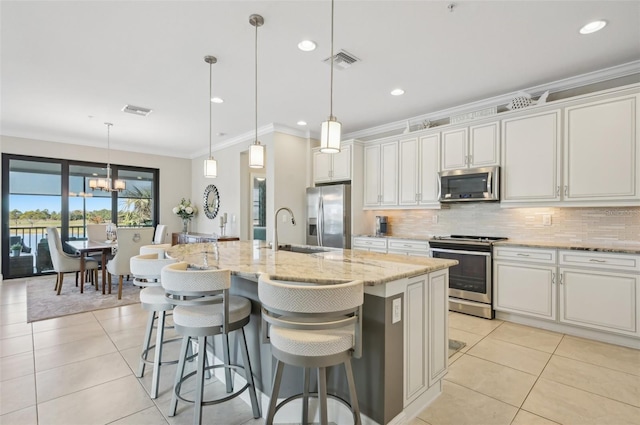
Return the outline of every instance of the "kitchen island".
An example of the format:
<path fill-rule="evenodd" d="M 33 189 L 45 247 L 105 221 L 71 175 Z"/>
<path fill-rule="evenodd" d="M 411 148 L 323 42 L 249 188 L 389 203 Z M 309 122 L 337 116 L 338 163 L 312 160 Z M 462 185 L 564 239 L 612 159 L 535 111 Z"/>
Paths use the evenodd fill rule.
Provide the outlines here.
<path fill-rule="evenodd" d="M 330 284 L 339 281 L 363 280 L 365 287 L 365 299 L 363 309 L 363 357 L 352 361 L 359 401 L 364 423 L 376 424 L 400 424 L 415 416 L 441 393 L 441 378 L 446 374 L 448 354 L 448 267 L 455 265 L 456 261 L 336 249 L 314 253 L 303 253 L 280 250 L 274 252 L 263 241 L 235 241 L 222 244 L 208 243 L 177 245 L 167 251 L 168 256 L 187 262 L 195 267 L 214 267 L 230 270 L 232 275 L 232 293 L 249 298 L 253 304 L 251 322 L 246 332 L 257 386 L 262 393 L 264 407 L 269 396 L 273 365 L 270 346 L 261 340 L 260 305 L 257 293 L 257 279 L 264 272 L 277 280 Z M 295 370 L 286 372 L 280 394 L 284 397 L 300 392 L 302 387 L 302 374 L 296 374 Z M 328 373 L 329 390 L 348 400 L 342 369 L 337 368 Z M 329 407 L 331 421 L 337 423 L 351 423 L 349 411 L 337 402 Z M 300 410 L 285 408 L 276 415 L 277 422 L 299 422 Z"/>

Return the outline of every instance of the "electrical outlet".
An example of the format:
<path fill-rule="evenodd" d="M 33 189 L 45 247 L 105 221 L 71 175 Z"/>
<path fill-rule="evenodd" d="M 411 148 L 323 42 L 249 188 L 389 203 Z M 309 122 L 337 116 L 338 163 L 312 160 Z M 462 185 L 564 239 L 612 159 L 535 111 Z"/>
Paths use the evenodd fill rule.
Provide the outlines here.
<path fill-rule="evenodd" d="M 436 214 L 432 216 L 432 222 L 433 224 L 437 224 L 438 222 L 438 215 Z"/>
<path fill-rule="evenodd" d="M 401 298 L 397 298 L 392 301 L 392 324 L 400 322 L 401 318 L 402 310 L 401 302 L 402 300 Z"/>
<path fill-rule="evenodd" d="M 542 221 L 544 226 L 551 226 L 552 222 L 552 218 L 551 214 L 543 214 L 542 217 Z"/>

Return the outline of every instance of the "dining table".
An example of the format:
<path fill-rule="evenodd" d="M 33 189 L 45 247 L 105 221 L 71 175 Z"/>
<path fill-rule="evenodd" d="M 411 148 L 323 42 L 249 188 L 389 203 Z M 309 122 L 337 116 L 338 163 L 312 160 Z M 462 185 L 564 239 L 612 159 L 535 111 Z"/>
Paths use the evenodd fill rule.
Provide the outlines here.
<path fill-rule="evenodd" d="M 85 276 L 85 264 L 87 255 L 93 252 L 101 252 L 102 286 L 102 294 L 105 294 L 106 282 L 106 268 L 107 254 L 117 247 L 117 242 L 109 240 L 104 241 L 82 240 L 72 240 L 65 243 L 75 250 L 80 255 L 80 290 L 82 294 L 83 292 Z"/>

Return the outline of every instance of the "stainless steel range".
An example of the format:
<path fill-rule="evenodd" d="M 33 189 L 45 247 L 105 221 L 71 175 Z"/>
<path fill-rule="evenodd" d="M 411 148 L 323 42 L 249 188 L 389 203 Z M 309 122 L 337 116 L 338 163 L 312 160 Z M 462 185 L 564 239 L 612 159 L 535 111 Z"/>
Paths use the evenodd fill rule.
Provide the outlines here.
<path fill-rule="evenodd" d="M 449 269 L 449 310 L 456 311 L 489 319 L 494 319 L 494 312 L 492 308 L 492 246 L 494 242 L 508 239 L 503 237 L 471 236 L 466 235 L 437 236 L 429 241 L 432 257 L 457 260 L 459 264 Z"/>

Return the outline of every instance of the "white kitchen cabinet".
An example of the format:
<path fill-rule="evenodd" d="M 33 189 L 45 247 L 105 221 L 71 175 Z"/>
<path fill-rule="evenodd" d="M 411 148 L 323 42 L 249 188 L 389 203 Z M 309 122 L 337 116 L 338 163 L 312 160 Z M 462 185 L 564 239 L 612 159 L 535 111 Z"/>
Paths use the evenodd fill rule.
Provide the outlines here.
<path fill-rule="evenodd" d="M 556 265 L 543 265 L 526 263 L 524 264 L 505 261 L 494 261 L 494 310 L 510 312 L 538 318 L 556 320 Z"/>
<path fill-rule="evenodd" d="M 432 386 L 446 375 L 448 368 L 448 310 L 449 306 L 448 301 L 449 280 L 448 269 L 429 274 L 429 307 L 428 311 L 429 317 L 429 344 L 428 349 L 430 362 L 428 367 L 429 375 L 429 386 Z"/>
<path fill-rule="evenodd" d="M 501 203 L 506 204 L 513 202 L 526 203 L 554 202 L 560 200 L 561 185 L 560 178 L 561 139 L 560 110 L 551 111 L 521 116 L 502 120 L 502 170 L 501 174 L 502 186 Z"/>
<path fill-rule="evenodd" d="M 560 322 L 585 327 L 635 336 L 639 336 L 638 327 L 638 287 L 640 280 L 640 276 L 631 274 L 618 273 L 611 271 L 601 271 L 560 267 Z"/>
<path fill-rule="evenodd" d="M 447 373 L 448 363 L 448 270 L 444 270 L 420 276 L 409 279 L 404 296 L 404 315 L 405 325 L 404 330 L 405 352 L 404 371 L 404 406 L 408 405 L 430 387 L 439 381 Z"/>
<path fill-rule="evenodd" d="M 428 241 L 410 239 L 388 238 L 387 243 L 387 252 L 391 254 L 409 255 L 414 256 L 429 257 L 429 245 Z"/>
<path fill-rule="evenodd" d="M 495 246 L 494 251 L 495 260 L 493 266 L 494 285 L 493 292 L 493 304 L 495 310 L 509 312 L 537 318 L 556 320 L 556 300 L 557 296 L 556 283 L 557 279 L 556 250 L 513 247 L 501 247 Z"/>
<path fill-rule="evenodd" d="M 341 151 L 335 154 L 323 153 L 318 149 L 315 149 L 313 153 L 314 165 L 314 183 L 323 183 L 330 182 L 347 181 L 351 180 L 351 146 L 342 146 Z"/>
<path fill-rule="evenodd" d="M 640 139 L 637 126 L 640 121 L 640 114 L 638 110 L 638 100 L 640 96 L 636 94 L 596 101 L 565 108 L 564 151 L 564 182 L 563 195 L 565 201 L 619 201 L 640 199 L 639 161 Z"/>
<path fill-rule="evenodd" d="M 499 153 L 500 149 L 499 126 L 498 121 L 482 124 L 442 132 L 442 170 L 448 170 L 499 165 L 500 157 Z"/>
<path fill-rule="evenodd" d="M 393 141 L 364 147 L 364 207 L 383 206 L 396 206 L 398 203 L 398 141 Z"/>
<path fill-rule="evenodd" d="M 640 305 L 640 256 L 621 254 L 594 252 L 580 252 L 564 250 L 559 252 L 560 322 L 601 330 L 635 336 L 640 336 L 640 322 L 638 309 Z"/>
<path fill-rule="evenodd" d="M 364 236 L 355 236 L 352 240 L 352 250 L 362 250 L 372 252 L 376 252 L 387 253 L 387 238 L 376 238 Z"/>
<path fill-rule="evenodd" d="M 404 139 L 399 141 L 399 170 L 398 181 L 399 185 L 398 196 L 398 204 L 403 206 L 418 205 L 439 207 L 438 197 L 437 176 L 439 169 L 439 133 Z"/>

